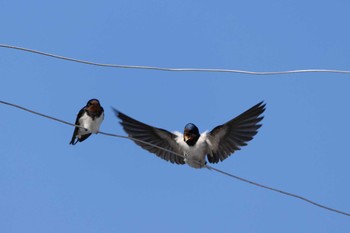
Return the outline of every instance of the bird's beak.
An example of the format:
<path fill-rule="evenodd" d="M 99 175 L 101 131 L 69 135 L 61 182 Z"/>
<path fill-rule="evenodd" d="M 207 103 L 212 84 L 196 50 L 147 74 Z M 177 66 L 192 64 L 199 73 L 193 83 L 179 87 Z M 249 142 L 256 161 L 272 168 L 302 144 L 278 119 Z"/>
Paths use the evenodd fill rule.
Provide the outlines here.
<path fill-rule="evenodd" d="M 99 110 L 100 109 L 100 105 L 98 104 L 93 104 L 95 105 L 91 105 L 89 108 L 90 111 L 95 112 Z"/>
<path fill-rule="evenodd" d="M 190 136 L 192 135 L 186 134 L 184 136 L 184 141 L 187 142 L 187 141 L 192 139 L 194 137 Z"/>

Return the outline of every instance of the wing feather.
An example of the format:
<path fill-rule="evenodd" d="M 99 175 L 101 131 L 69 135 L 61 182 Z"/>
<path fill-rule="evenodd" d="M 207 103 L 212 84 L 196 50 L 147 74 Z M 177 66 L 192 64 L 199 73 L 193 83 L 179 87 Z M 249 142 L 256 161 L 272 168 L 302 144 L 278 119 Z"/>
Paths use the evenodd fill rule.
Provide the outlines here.
<path fill-rule="evenodd" d="M 117 110 L 113 109 L 119 119 L 121 120 L 120 123 L 125 131 L 129 137 L 144 141 L 177 153 L 181 154 L 181 150 L 179 146 L 176 141 L 177 136 L 169 131 L 151 126 L 136 120 L 128 116 Z M 143 143 L 139 141 L 133 140 L 137 145 L 150 152 L 155 154 L 159 157 L 163 159 L 172 163 L 179 164 L 186 164 L 183 158 L 172 153 L 168 152 L 147 144 Z"/>
<path fill-rule="evenodd" d="M 88 138 L 91 134 L 87 134 L 83 135 L 80 136 L 80 140 L 77 136 L 80 128 L 79 127 L 75 127 L 70 144 L 75 145 L 78 141 L 81 142 Z M 76 118 L 75 125 L 80 125 L 79 120 L 83 114 L 84 114 L 86 110 L 85 111 L 85 107 L 81 109 L 78 113 Z"/>
<path fill-rule="evenodd" d="M 217 126 L 213 130 L 208 133 L 207 137 L 210 143 L 211 147 L 211 152 L 207 155 L 209 163 L 217 163 L 227 158 L 236 151 L 240 149 L 242 146 L 246 146 L 248 141 L 252 140 L 255 135 L 257 134 L 258 130 L 261 126 L 261 124 L 257 124 L 264 118 L 261 115 L 265 110 L 266 103 L 260 102 L 238 116 L 222 125 Z"/>

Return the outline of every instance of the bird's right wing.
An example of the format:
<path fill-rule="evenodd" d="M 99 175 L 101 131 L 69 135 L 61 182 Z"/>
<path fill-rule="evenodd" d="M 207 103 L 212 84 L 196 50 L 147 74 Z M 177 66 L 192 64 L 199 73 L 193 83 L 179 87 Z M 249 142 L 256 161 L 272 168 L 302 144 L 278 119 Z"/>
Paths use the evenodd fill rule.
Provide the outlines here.
<path fill-rule="evenodd" d="M 182 150 L 176 141 L 177 135 L 174 134 L 166 130 L 154 127 L 141 122 L 134 119 L 128 116 L 113 108 L 116 115 L 121 121 L 120 123 L 125 131 L 128 135 L 135 143 L 140 146 L 144 149 L 150 152 L 155 154 L 159 157 L 163 159 L 172 163 L 181 164 L 185 164 L 184 158 L 173 153 L 182 154 Z M 142 140 L 143 141 L 163 148 L 170 151 L 175 152 L 172 153 L 142 142 L 138 140 Z M 138 139 L 134 141 L 133 139 Z"/>

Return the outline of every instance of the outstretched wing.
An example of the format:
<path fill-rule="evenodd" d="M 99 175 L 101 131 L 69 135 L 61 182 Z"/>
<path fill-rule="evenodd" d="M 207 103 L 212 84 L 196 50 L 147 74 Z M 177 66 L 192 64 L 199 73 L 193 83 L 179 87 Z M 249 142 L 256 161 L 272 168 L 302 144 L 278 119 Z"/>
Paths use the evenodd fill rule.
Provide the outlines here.
<path fill-rule="evenodd" d="M 120 123 L 125 131 L 128 135 L 135 143 L 140 146 L 144 149 L 150 152 L 155 154 L 159 157 L 163 159 L 172 163 L 181 164 L 185 164 L 184 158 L 173 153 L 182 154 L 182 151 L 176 141 L 176 135 L 166 130 L 150 126 L 134 119 L 114 109 L 113 109 L 118 117 L 121 121 Z M 172 153 L 142 142 L 143 141 L 152 144 L 170 151 L 175 152 Z M 134 141 L 133 139 L 138 139 Z"/>
<path fill-rule="evenodd" d="M 208 161 L 211 163 L 217 163 L 229 157 L 233 153 L 237 150 L 240 150 L 240 147 L 247 145 L 247 142 L 253 139 L 253 136 L 257 135 L 258 130 L 261 126 L 261 124 L 257 124 L 264 118 L 260 115 L 265 111 L 265 105 L 262 101 L 238 116 L 222 125 L 215 127 L 212 131 L 207 134 L 207 139 L 212 153 L 207 155 Z"/>

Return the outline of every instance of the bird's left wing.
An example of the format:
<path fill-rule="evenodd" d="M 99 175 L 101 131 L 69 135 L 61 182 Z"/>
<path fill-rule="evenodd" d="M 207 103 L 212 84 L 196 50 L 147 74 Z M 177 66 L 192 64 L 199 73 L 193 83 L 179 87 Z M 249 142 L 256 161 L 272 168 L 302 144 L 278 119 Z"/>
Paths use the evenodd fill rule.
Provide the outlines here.
<path fill-rule="evenodd" d="M 134 119 L 126 115 L 115 109 L 113 109 L 118 118 L 122 121 L 120 123 L 123 128 L 130 138 L 133 141 L 144 149 L 150 152 L 155 154 L 159 157 L 163 159 L 172 163 L 181 164 L 185 164 L 184 158 L 173 153 L 183 154 L 182 150 L 176 141 L 177 135 L 174 134 L 166 130 L 154 127 L 141 122 Z M 174 152 L 172 153 L 141 142 L 137 140 L 141 140 L 148 143 L 161 147 Z M 133 139 L 138 139 L 134 141 Z"/>
<path fill-rule="evenodd" d="M 217 126 L 213 130 L 206 134 L 208 144 L 209 144 L 210 151 L 207 156 L 209 163 L 216 163 L 222 161 L 228 157 L 237 150 L 240 150 L 240 147 L 247 145 L 247 142 L 251 140 L 257 133 L 257 131 L 261 126 L 261 124 L 257 124 L 264 118 L 260 115 L 265 111 L 265 105 L 262 101 L 238 116 L 222 125 Z"/>

